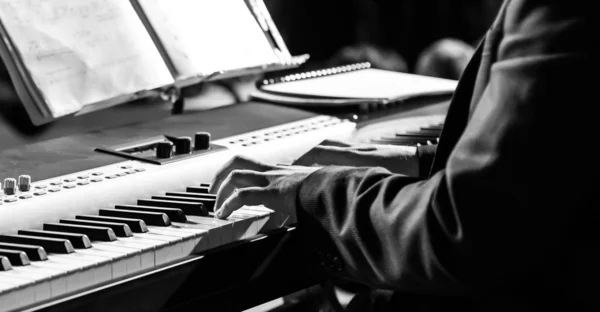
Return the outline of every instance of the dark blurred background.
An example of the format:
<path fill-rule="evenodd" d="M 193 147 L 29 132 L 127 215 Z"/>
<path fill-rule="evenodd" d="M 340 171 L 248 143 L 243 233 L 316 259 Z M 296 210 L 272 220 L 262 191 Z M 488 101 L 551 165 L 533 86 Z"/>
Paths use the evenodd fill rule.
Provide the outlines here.
<path fill-rule="evenodd" d="M 307 67 L 318 67 L 335 65 L 357 61 L 370 61 L 373 67 L 457 79 L 463 66 L 470 57 L 475 47 L 493 21 L 502 1 L 497 0 L 303 0 L 264 0 L 290 51 L 295 55 L 307 53 L 312 56 Z"/>

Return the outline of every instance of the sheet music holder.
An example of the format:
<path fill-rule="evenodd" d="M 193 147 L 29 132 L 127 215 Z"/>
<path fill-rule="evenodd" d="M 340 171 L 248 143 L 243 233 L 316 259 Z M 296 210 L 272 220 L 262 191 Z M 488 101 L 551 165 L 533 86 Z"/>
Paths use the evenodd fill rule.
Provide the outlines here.
<path fill-rule="evenodd" d="M 165 98 L 172 98 L 173 90 L 207 81 L 297 67 L 306 61 L 308 56 L 292 56 L 287 49 L 262 0 L 129 0 L 58 0 L 54 1 L 32 0 L 0 0 L 0 54 L 19 97 L 34 124 L 40 125 L 68 115 L 78 115 L 143 98 L 161 95 Z"/>

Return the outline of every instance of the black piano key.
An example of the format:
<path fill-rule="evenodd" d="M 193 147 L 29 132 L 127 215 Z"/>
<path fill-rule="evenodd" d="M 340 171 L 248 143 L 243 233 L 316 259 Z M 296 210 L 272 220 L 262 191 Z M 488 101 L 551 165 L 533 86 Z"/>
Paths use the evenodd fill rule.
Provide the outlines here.
<path fill-rule="evenodd" d="M 420 127 L 421 130 L 437 130 L 439 131 L 443 130 L 443 124 L 438 124 L 440 125 L 432 125 L 424 127 Z"/>
<path fill-rule="evenodd" d="M 408 131 L 404 132 L 404 134 L 408 134 L 423 135 L 428 135 L 438 137 L 441 133 L 441 131 L 437 130 L 425 130 L 421 129 L 417 131 Z"/>
<path fill-rule="evenodd" d="M 98 227 L 103 227 L 110 228 L 113 230 L 117 237 L 130 237 L 134 235 L 128 225 L 124 223 L 119 223 L 98 221 L 94 221 L 73 219 L 61 219 L 59 223 L 64 223 L 68 224 L 89 226 Z"/>
<path fill-rule="evenodd" d="M 209 191 L 209 186 L 191 186 L 186 188 L 186 191 L 191 193 L 210 194 Z"/>
<path fill-rule="evenodd" d="M 75 219 L 85 220 L 106 222 L 123 223 L 128 225 L 132 232 L 137 233 L 144 233 L 149 232 L 145 222 L 143 220 L 139 219 L 125 218 L 104 216 L 92 215 L 78 215 Z"/>
<path fill-rule="evenodd" d="M 127 210 L 113 209 L 100 209 L 98 213 L 102 216 L 106 216 L 128 218 L 139 219 L 143 220 L 147 224 L 153 226 L 170 226 L 171 224 L 170 218 L 164 213 L 160 213 L 140 211 Z"/>
<path fill-rule="evenodd" d="M 1 256 L 0 257 L 0 271 L 8 271 L 12 269 L 12 266 L 9 259 L 7 257 Z"/>
<path fill-rule="evenodd" d="M 199 193 L 183 192 L 166 192 L 164 196 L 184 197 L 199 198 L 203 198 L 216 199 L 216 195 L 210 194 Z"/>
<path fill-rule="evenodd" d="M 56 223 L 45 223 L 42 228 L 47 231 L 65 232 L 74 233 L 84 234 L 88 236 L 92 241 L 114 241 L 117 239 L 115 233 L 111 228 L 106 227 L 102 227 L 79 225 Z"/>
<path fill-rule="evenodd" d="M 423 134 L 397 133 L 394 138 L 405 138 L 409 139 L 411 138 L 422 139 L 435 140 L 439 137 L 437 136 Z"/>
<path fill-rule="evenodd" d="M 209 183 L 200 183 L 200 187 L 203 187 L 210 188 L 211 184 Z"/>
<path fill-rule="evenodd" d="M 386 137 L 382 138 L 371 140 L 372 143 L 377 144 L 399 145 L 408 146 L 414 146 L 418 144 L 427 144 L 427 140 L 418 139 L 414 139 L 392 138 L 384 138 Z"/>
<path fill-rule="evenodd" d="M 194 194 L 197 196 L 195 197 L 207 198 L 216 199 L 217 195 L 216 194 L 200 193 L 196 193 L 182 192 L 178 192 L 176 193 L 183 194 L 188 194 L 188 195 L 184 197 L 192 197 L 192 194 Z"/>
<path fill-rule="evenodd" d="M 35 245 L 22 244 L 8 243 L 0 243 L 0 248 L 5 249 L 22 251 L 26 253 L 28 257 L 31 261 L 44 261 L 48 259 L 47 254 L 43 247 Z"/>
<path fill-rule="evenodd" d="M 217 199 L 198 196 L 200 197 L 191 197 L 168 195 L 169 193 L 168 192 L 166 196 L 152 196 L 152 199 L 163 200 L 177 201 L 190 202 L 197 202 L 201 203 L 205 206 L 208 211 L 214 211 L 214 208 L 216 200 Z M 189 194 L 194 194 L 192 193 L 186 193 Z"/>
<path fill-rule="evenodd" d="M 389 140 L 393 140 L 395 142 L 401 143 L 408 142 L 409 144 L 413 143 L 427 144 L 428 142 L 437 143 L 437 137 L 423 136 L 416 137 L 406 136 L 398 136 L 395 138 Z M 387 139 L 389 138 L 384 138 Z"/>
<path fill-rule="evenodd" d="M 434 138 L 436 137 L 422 136 L 404 136 L 396 135 L 394 136 L 384 136 L 379 138 L 379 140 L 388 140 L 392 142 L 424 142 L 428 141 L 429 138 Z"/>
<path fill-rule="evenodd" d="M 13 235 L 5 234 L 0 236 L 0 242 L 31 245 L 43 247 L 46 251 L 53 253 L 68 254 L 74 252 L 74 248 L 70 241 L 65 239 L 49 238 L 43 237 L 39 237 L 23 235 Z"/>
<path fill-rule="evenodd" d="M 26 253 L 18 250 L 0 249 L 0 256 L 6 257 L 10 261 L 11 265 L 18 266 L 25 266 L 30 264 L 30 261 Z"/>
<path fill-rule="evenodd" d="M 159 200 L 151 199 L 138 199 L 138 205 L 158 207 L 169 208 L 175 208 L 183 210 L 184 213 L 188 215 L 207 216 L 208 214 L 207 208 L 201 203 L 196 203 L 176 201 Z"/>
<path fill-rule="evenodd" d="M 216 200 L 217 195 L 215 194 L 202 193 L 182 192 L 166 192 L 166 196 L 188 197 L 214 199 Z"/>
<path fill-rule="evenodd" d="M 92 246 L 91 242 L 88 236 L 84 234 L 71 233 L 63 232 L 58 232 L 38 230 L 19 230 L 17 234 L 22 235 L 34 236 L 55 238 L 66 239 L 70 241 L 74 248 L 79 249 L 84 249 L 91 248 Z"/>
<path fill-rule="evenodd" d="M 169 218 L 173 222 L 186 222 L 187 219 L 183 210 L 176 208 L 166 208 L 154 206 L 148 206 L 139 204 L 141 205 L 115 205 L 115 209 L 125 210 L 142 211 L 152 212 L 159 213 L 165 213 Z"/>

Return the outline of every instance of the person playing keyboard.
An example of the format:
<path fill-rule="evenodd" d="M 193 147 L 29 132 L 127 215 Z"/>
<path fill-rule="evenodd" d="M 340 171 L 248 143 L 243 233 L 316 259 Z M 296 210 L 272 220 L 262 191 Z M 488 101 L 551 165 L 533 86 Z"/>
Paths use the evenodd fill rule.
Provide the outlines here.
<path fill-rule="evenodd" d="M 366 150 L 353 147 L 317 147 L 293 166 L 268 166 L 250 159 L 237 158 L 223 168 L 212 183 L 211 192 L 217 192 L 217 216 L 224 219 L 244 205 L 262 205 L 296 216 L 305 236 L 307 250 L 330 274 L 366 285 L 370 289 L 355 296 L 346 309 L 360 311 L 412 307 L 449 309 L 454 303 L 475 310 L 539 310 L 546 308 L 583 311 L 599 309 L 593 285 L 598 279 L 598 245 L 593 225 L 597 224 L 597 189 L 588 180 L 599 176 L 594 154 L 588 152 L 589 136 L 595 132 L 596 116 L 588 111 L 596 94 L 595 80 L 584 73 L 598 73 L 599 20 L 595 11 L 582 2 L 560 1 L 507 0 L 461 78 L 450 107 L 438 144 L 413 147 L 374 147 Z"/>

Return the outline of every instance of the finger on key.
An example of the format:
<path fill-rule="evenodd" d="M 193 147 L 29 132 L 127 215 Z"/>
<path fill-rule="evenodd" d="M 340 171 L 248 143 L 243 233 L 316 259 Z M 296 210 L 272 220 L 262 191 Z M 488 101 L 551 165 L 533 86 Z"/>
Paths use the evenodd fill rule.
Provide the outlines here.
<path fill-rule="evenodd" d="M 223 182 L 225 181 L 232 171 L 242 169 L 257 171 L 261 172 L 276 168 L 277 167 L 269 165 L 241 156 L 236 156 L 226 164 L 219 170 L 211 184 L 210 183 L 209 193 L 216 194 L 220 188 Z"/>
<path fill-rule="evenodd" d="M 263 204 L 273 195 L 273 191 L 260 187 L 249 187 L 247 188 L 239 189 L 230 196 L 223 204 L 215 214 L 217 218 L 224 219 L 228 217 L 235 211 L 245 206 L 254 206 Z"/>
<path fill-rule="evenodd" d="M 226 199 L 230 197 L 233 192 L 237 189 L 241 188 L 257 186 L 264 186 L 268 185 L 268 180 L 259 172 L 254 171 L 250 170 L 233 170 L 230 174 L 225 180 L 222 185 L 217 194 L 216 207 L 220 207 Z"/>

